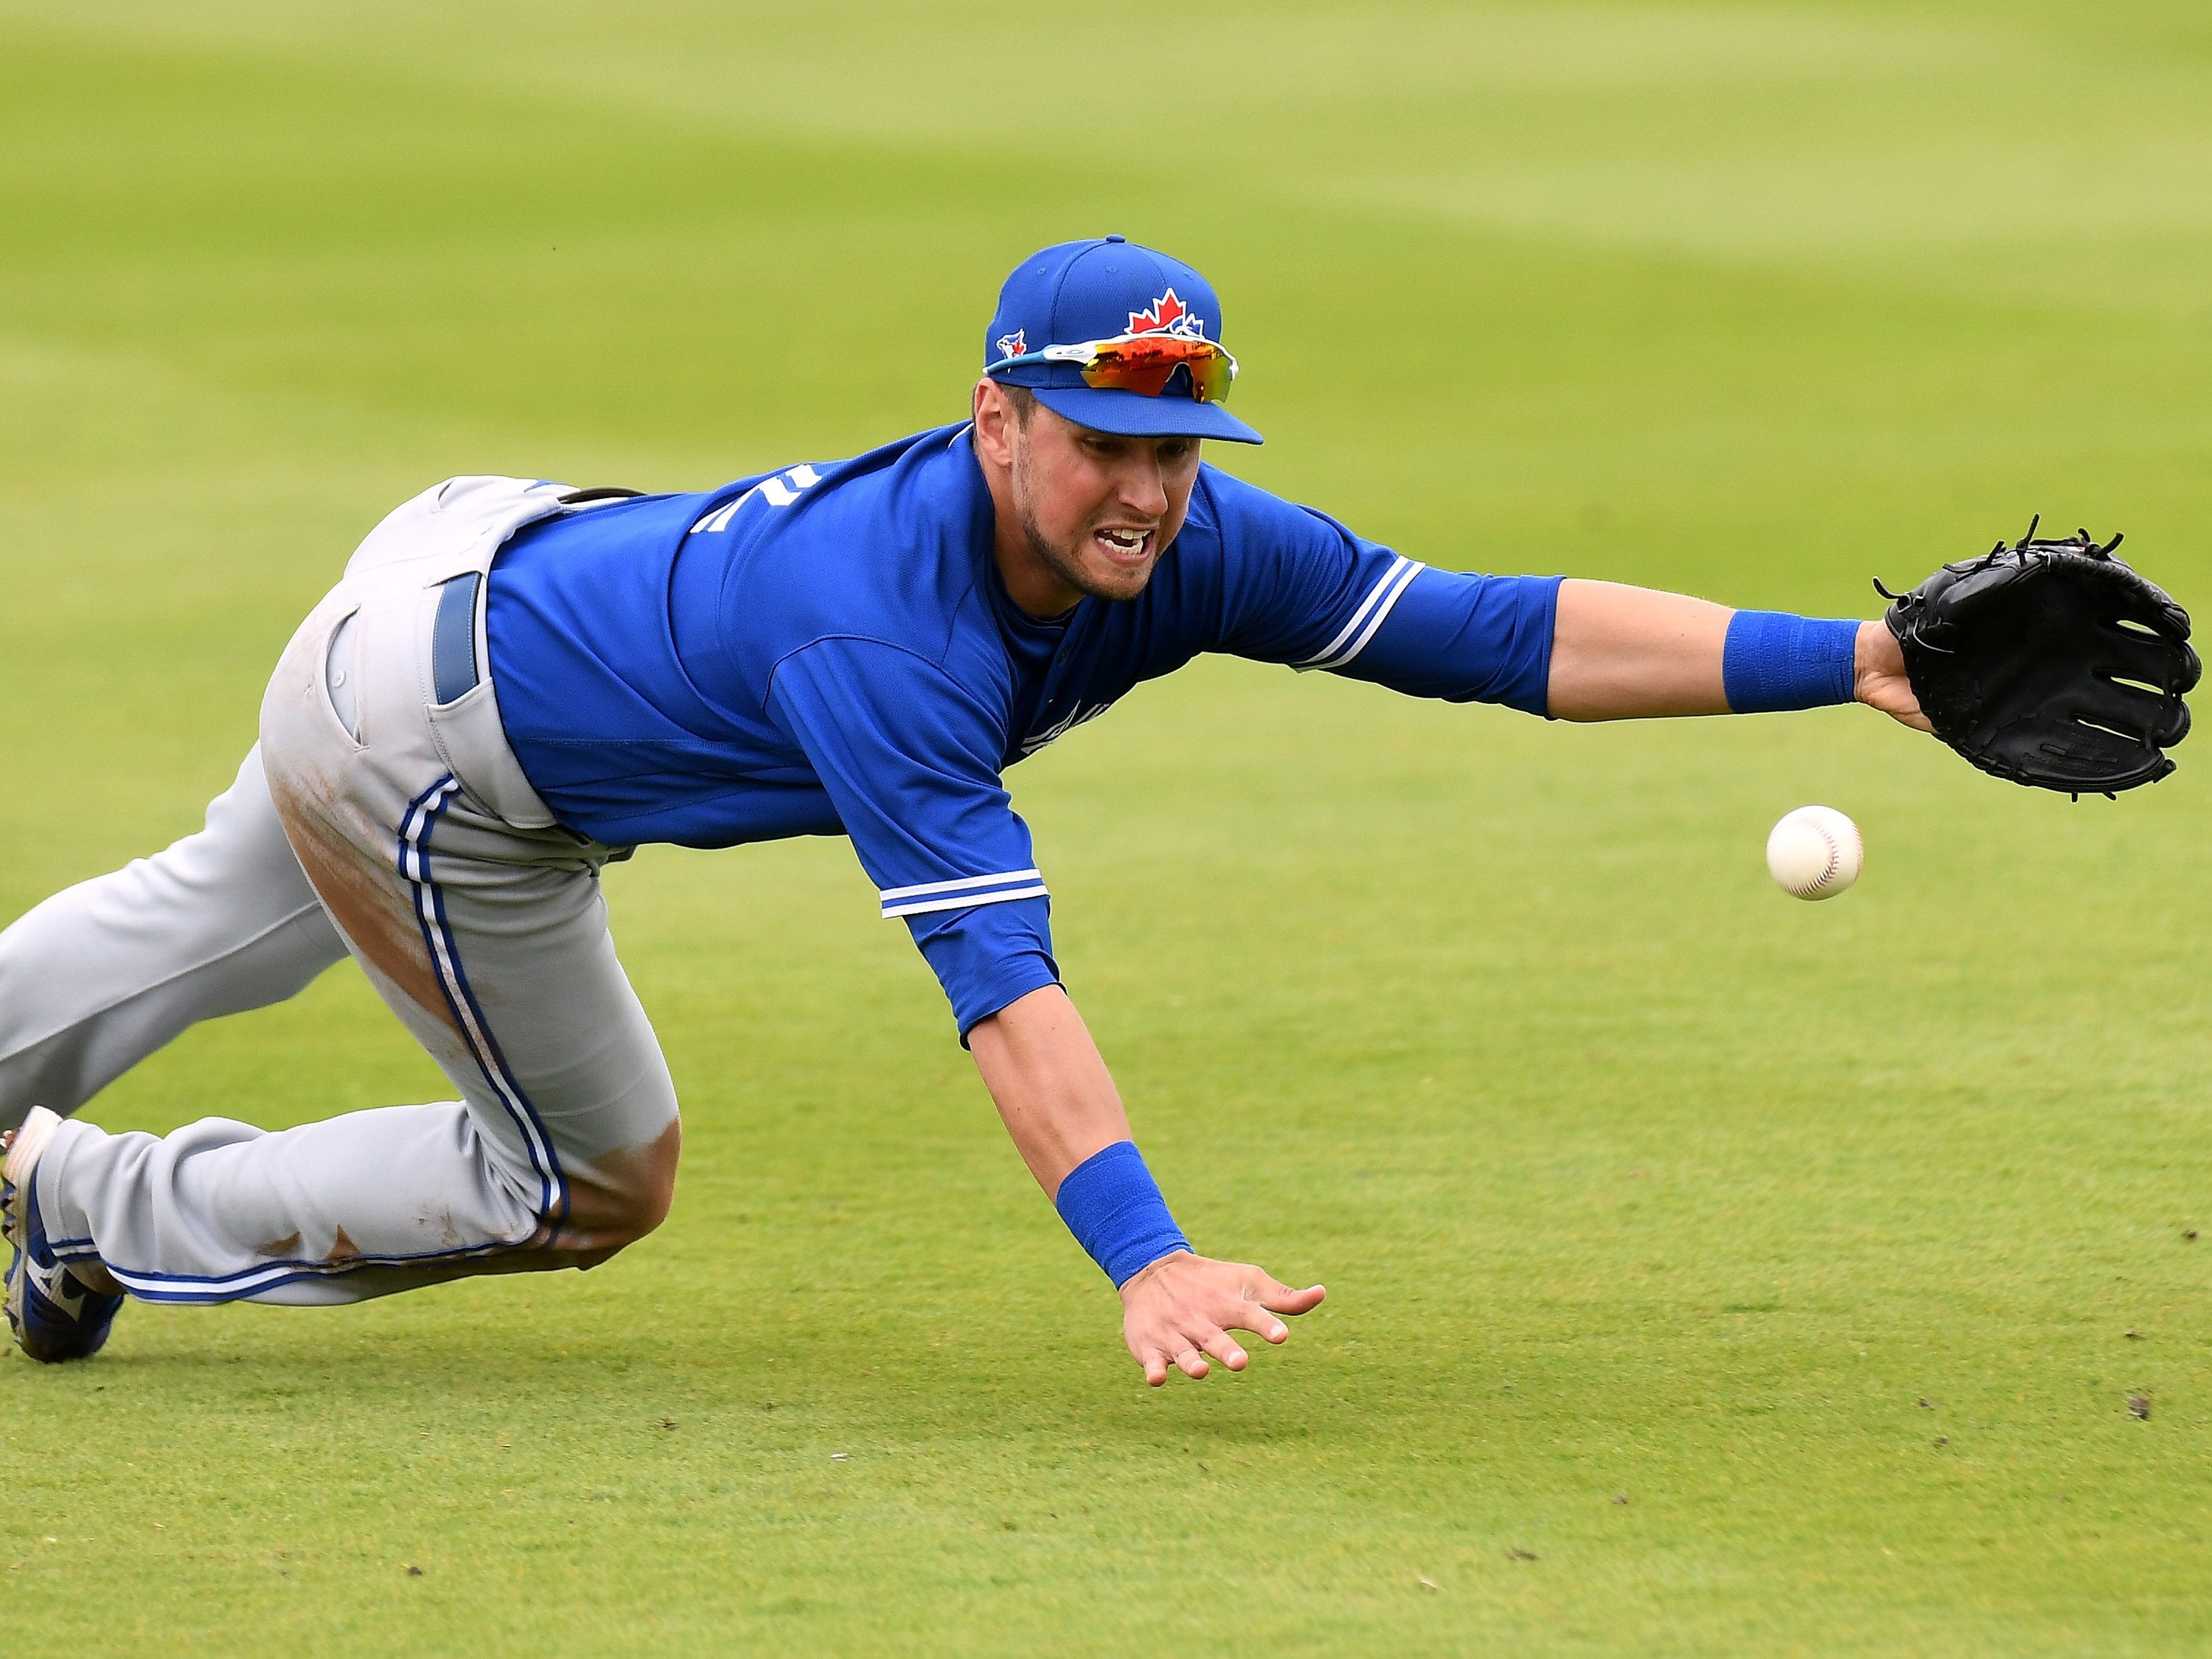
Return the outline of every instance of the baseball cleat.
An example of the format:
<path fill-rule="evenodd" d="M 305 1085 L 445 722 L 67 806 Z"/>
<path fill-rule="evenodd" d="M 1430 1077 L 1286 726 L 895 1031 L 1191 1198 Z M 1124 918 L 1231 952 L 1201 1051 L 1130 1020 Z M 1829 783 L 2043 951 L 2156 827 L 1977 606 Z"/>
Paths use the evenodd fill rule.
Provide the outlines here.
<path fill-rule="evenodd" d="M 46 1107 L 34 1107 L 19 1128 L 0 1134 L 5 1160 L 0 1160 L 0 1230 L 14 1249 L 6 1274 L 5 1312 L 18 1346 L 31 1358 L 46 1364 L 88 1357 L 103 1346 L 124 1297 L 94 1291 L 68 1270 L 49 1248 L 35 1203 L 31 1176 L 61 1117 Z"/>

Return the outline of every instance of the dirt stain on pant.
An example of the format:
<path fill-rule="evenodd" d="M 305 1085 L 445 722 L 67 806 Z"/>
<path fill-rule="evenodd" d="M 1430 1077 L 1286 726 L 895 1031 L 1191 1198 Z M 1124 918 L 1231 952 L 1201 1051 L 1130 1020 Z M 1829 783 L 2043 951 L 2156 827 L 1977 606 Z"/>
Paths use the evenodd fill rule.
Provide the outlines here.
<path fill-rule="evenodd" d="M 314 891 L 349 941 L 406 997 L 458 1033 L 459 1028 L 431 962 L 414 908 L 412 891 L 398 870 L 396 835 L 390 861 L 358 846 L 338 826 L 328 805 L 299 790 L 291 781 L 270 777 L 271 794 L 288 840 Z"/>
<path fill-rule="evenodd" d="M 681 1147 L 681 1120 L 672 1120 L 654 1140 L 617 1149 L 568 1172 L 568 1212 L 548 1242 L 554 1249 L 581 1253 L 611 1252 L 653 1231 L 665 1218 L 671 1205 Z"/>

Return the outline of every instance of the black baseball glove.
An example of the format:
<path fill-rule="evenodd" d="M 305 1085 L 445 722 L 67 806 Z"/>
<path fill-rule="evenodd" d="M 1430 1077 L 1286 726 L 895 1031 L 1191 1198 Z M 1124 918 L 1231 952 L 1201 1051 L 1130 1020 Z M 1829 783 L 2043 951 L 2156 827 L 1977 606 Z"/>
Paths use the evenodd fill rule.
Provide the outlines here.
<path fill-rule="evenodd" d="M 2026 537 L 1970 562 L 1947 565 L 1902 597 L 1875 585 L 1892 603 L 1885 622 L 1899 643 L 1909 682 L 1936 735 L 1973 765 L 2000 778 L 2071 793 L 2113 792 L 2160 781 L 2175 769 L 2163 751 L 2185 737 L 2191 720 L 2183 697 L 2201 676 L 2186 611 L 2113 554 L 2120 536 L 2100 546 L 2084 530 L 2066 539 L 2036 539 L 2034 521 Z"/>

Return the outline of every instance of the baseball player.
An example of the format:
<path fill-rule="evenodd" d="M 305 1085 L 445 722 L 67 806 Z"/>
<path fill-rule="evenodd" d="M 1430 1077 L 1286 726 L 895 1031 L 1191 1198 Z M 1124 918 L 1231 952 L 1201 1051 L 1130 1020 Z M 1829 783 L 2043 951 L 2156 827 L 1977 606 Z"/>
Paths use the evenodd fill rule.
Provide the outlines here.
<path fill-rule="evenodd" d="M 881 902 L 926 955 L 1011 1137 L 1068 1227 L 1120 1290 L 1126 1343 L 1150 1382 L 1247 1364 L 1238 1331 L 1277 1342 L 1324 1294 L 1192 1249 L 1139 1154 L 1113 1081 L 1066 990 L 1051 942 L 1048 879 L 1001 775 L 1146 681 L 1212 651 L 1573 720 L 1808 708 L 1857 700 L 1924 729 L 1896 641 L 1881 623 L 1759 613 L 1606 583 L 1439 571 L 1201 463 L 1202 441 L 1261 441 L 1225 404 L 1237 374 L 1213 290 L 1190 266 L 1113 236 L 1050 246 L 1023 262 L 1004 285 L 969 419 L 841 461 L 797 465 L 699 493 L 645 495 L 496 477 L 455 477 L 379 524 L 283 653 L 262 705 L 258 741 L 197 835 L 39 905 L 0 935 L 0 1096 L 10 1324 L 24 1352 L 47 1362 L 95 1352 L 123 1301 L 339 1304 L 473 1273 L 590 1267 L 653 1230 L 668 1211 L 680 1144 L 676 1089 L 609 937 L 599 870 L 647 842 L 719 848 L 804 834 L 848 836 Z M 286 999 L 348 953 L 450 1079 L 458 1099 L 356 1112 L 276 1133 L 215 1117 L 163 1136 L 106 1133 L 66 1114 L 193 1022 Z"/>

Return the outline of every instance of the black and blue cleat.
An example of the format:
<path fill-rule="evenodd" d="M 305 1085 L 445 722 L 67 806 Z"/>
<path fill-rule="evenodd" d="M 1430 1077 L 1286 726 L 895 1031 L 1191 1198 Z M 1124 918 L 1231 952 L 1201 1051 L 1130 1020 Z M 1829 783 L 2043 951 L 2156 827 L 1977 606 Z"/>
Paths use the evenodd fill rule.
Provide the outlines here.
<path fill-rule="evenodd" d="M 47 1108 L 35 1107 L 20 1127 L 0 1136 L 6 1157 L 0 1163 L 0 1231 L 14 1249 L 5 1279 L 5 1312 L 18 1346 L 33 1359 L 49 1364 L 90 1357 L 105 1344 L 124 1296 L 100 1292 L 85 1285 L 52 1253 L 37 1212 L 32 1176 L 40 1155 L 62 1119 Z"/>

